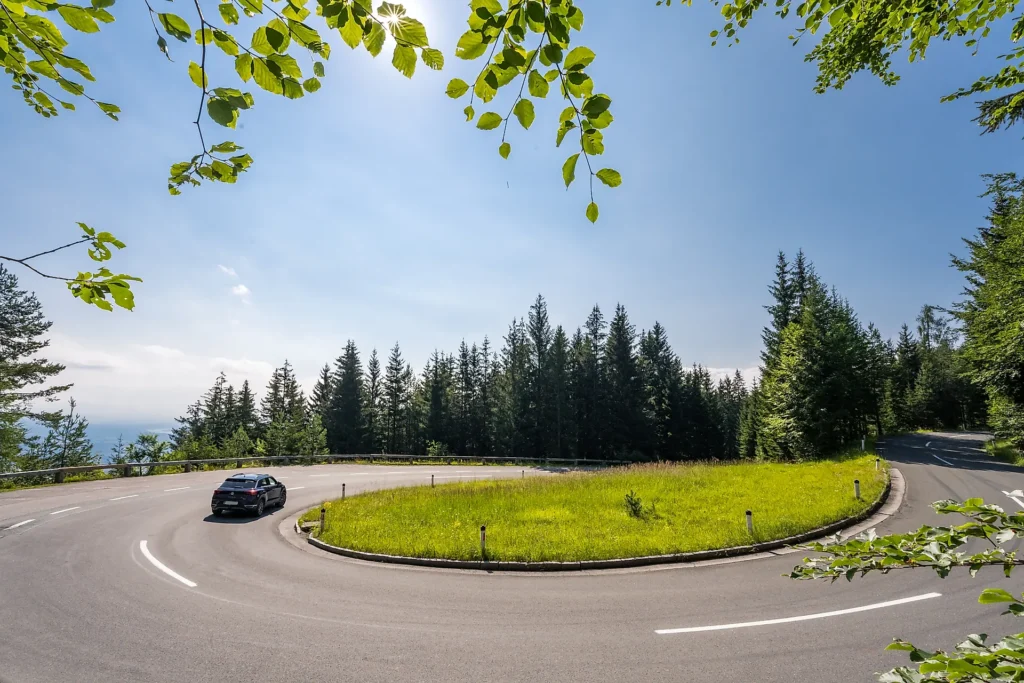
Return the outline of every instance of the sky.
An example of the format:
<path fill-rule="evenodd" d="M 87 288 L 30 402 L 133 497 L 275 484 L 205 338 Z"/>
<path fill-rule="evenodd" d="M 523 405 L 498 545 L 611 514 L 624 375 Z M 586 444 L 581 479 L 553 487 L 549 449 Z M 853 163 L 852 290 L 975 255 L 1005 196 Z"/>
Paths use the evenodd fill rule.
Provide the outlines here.
<path fill-rule="evenodd" d="M 5 201 L 0 253 L 22 256 L 75 239 L 78 220 L 113 233 L 129 245 L 110 262 L 113 270 L 139 275 L 135 312 L 105 313 L 74 300 L 62 286 L 16 270 L 24 286 L 36 292 L 52 325 L 49 358 L 64 363 L 80 408 L 98 430 L 166 430 L 223 370 L 236 386 L 246 379 L 259 388 L 286 358 L 294 365 L 308 392 L 321 366 L 353 338 L 366 358 L 374 347 L 383 357 L 397 340 L 407 360 L 420 369 L 434 348 L 454 352 L 461 341 L 500 340 L 514 317 L 525 316 L 537 293 L 545 295 L 552 322 L 574 331 L 596 302 L 608 317 L 621 302 L 639 331 L 661 321 L 683 362 L 754 373 L 777 251 L 804 250 L 823 278 L 890 337 L 926 303 L 944 305 L 956 300 L 964 284 L 948 259 L 984 220 L 983 173 L 1015 170 L 1021 148 L 1015 133 L 979 136 L 970 102 L 939 104 L 939 97 L 999 68 L 1000 37 L 984 44 L 978 57 L 956 44 L 937 44 L 922 63 L 897 62 L 902 82 L 889 89 L 868 74 L 859 75 L 840 92 L 813 94 L 815 69 L 785 37 L 795 28 L 764 11 L 734 47 L 711 47 L 708 33 L 722 23 L 711 3 L 657 8 L 654 1 L 630 3 L 629 18 L 617 4 L 580 0 L 587 22 L 575 40 L 598 53 L 589 71 L 599 92 L 610 94 L 615 123 L 605 131 L 606 152 L 600 162 L 624 175 L 620 188 L 595 187 L 602 217 L 594 226 L 583 217 L 588 198 L 584 182 L 565 190 L 560 167 L 572 148 L 553 146 L 562 101 L 539 101 L 532 130 L 509 126 L 512 154 L 506 162 L 497 153 L 501 132 L 476 130 L 443 91 L 451 77 L 471 81 L 480 65 L 453 58 L 468 10 L 461 1 L 417 0 L 406 4 L 448 60 L 442 73 L 420 67 L 410 81 L 390 67 L 390 44 L 379 58 L 348 50 L 335 33 L 322 90 L 295 102 L 270 95 L 251 85 L 256 101 L 233 132 L 206 121 L 207 139 L 236 141 L 256 160 L 235 186 L 213 184 L 168 196 L 167 169 L 199 149 L 193 122 L 200 95 L 185 70 L 198 46 L 171 41 L 172 64 L 159 53 L 142 3 L 118 3 L 115 23 L 92 35 L 65 33 L 97 78 L 91 94 L 122 107 L 116 123 L 85 104 L 48 121 L 31 112 L 13 90 L 0 97 L 4 158 L 0 173 Z M 75 274 L 90 264 L 83 250 L 70 250 L 33 262 L 47 272 Z M 218 52 L 209 71 L 213 85 L 239 86 L 230 64 Z M 510 93 L 485 108 L 507 112 Z M 188 5 L 174 5 L 193 24 Z"/>

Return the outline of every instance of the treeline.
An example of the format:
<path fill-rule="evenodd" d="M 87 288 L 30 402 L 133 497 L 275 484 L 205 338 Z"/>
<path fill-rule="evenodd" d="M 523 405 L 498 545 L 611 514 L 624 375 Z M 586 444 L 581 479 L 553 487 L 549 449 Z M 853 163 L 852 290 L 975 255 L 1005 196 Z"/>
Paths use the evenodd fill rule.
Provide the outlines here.
<path fill-rule="evenodd" d="M 657 322 L 649 331 L 637 332 L 621 304 L 607 323 L 598 305 L 570 337 L 562 326 L 551 327 L 544 297 L 538 296 L 526 317 L 513 320 L 498 351 L 486 337 L 479 343 L 462 343 L 454 355 L 435 350 L 420 373 L 415 372 L 396 343 L 383 365 L 374 349 L 364 365 L 355 342 L 349 341 L 337 359 L 323 368 L 308 400 L 304 398 L 288 362 L 274 373 L 257 414 L 247 383 L 237 392 L 222 375 L 204 397 L 192 405 L 173 436 L 178 450 L 206 452 L 229 450 L 244 436 L 268 455 L 309 452 L 310 430 L 324 429 L 326 449 L 333 453 L 434 453 L 486 457 L 657 460 L 737 458 L 740 416 L 748 392 L 740 373 L 716 382 L 705 367 L 685 368 L 669 344 L 665 329 Z"/>
<path fill-rule="evenodd" d="M 872 324 L 862 325 L 848 301 L 823 282 L 801 251 L 791 263 L 782 252 L 778 256 L 775 281 L 769 289 L 774 301 L 766 307 L 771 319 L 763 334 L 762 371 L 759 384 L 754 387 L 741 419 L 740 452 L 744 457 L 768 460 L 800 460 L 827 456 L 865 435 L 890 433 L 919 428 L 961 428 L 985 424 L 986 398 L 964 374 L 964 360 L 957 348 L 958 335 L 934 306 L 924 306 L 918 320 L 918 338 L 914 337 L 905 324 L 896 343 L 884 339 Z"/>

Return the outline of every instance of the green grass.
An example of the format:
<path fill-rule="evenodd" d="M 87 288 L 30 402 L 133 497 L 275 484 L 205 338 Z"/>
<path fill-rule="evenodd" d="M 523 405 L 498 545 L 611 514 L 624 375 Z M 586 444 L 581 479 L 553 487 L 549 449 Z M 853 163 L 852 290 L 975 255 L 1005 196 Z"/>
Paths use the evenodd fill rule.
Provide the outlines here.
<path fill-rule="evenodd" d="M 644 556 L 728 547 L 785 537 L 817 528 L 861 512 L 877 499 L 885 485 L 885 472 L 875 472 L 874 456 L 860 455 L 834 460 L 799 464 L 643 465 L 591 473 L 572 473 L 558 476 L 411 487 L 370 492 L 327 503 L 325 543 L 362 551 L 409 556 L 471 560 L 480 559 L 479 526 L 487 525 L 487 559 L 494 561 L 574 561 Z M 625 495 L 634 490 L 647 512 L 646 519 L 637 519 L 626 512 Z M 754 536 L 747 534 L 744 512 L 753 510 Z M 861 480 L 862 500 L 853 497 L 853 479 Z M 304 513 L 302 521 L 318 520 L 319 507 Z"/>
<path fill-rule="evenodd" d="M 997 439 L 986 442 L 985 447 L 988 452 L 996 459 L 1003 462 L 1020 466 L 1024 466 L 1024 453 L 1014 447 L 1009 440 L 1001 440 Z"/>

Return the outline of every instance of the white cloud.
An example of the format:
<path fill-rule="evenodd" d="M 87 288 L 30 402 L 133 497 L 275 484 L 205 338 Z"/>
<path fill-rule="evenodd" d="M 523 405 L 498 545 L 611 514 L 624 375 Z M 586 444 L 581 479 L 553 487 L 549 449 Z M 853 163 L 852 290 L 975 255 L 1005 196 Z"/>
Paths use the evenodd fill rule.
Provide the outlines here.
<path fill-rule="evenodd" d="M 713 381 L 717 382 L 728 377 L 732 377 L 738 369 L 742 376 L 748 389 L 752 386 L 753 381 L 759 378 L 760 374 L 760 367 L 738 368 L 715 368 L 707 367 L 706 369 L 710 374 Z"/>
<path fill-rule="evenodd" d="M 218 269 L 223 273 L 229 276 L 233 277 L 237 277 L 237 273 L 234 268 L 224 265 L 218 264 Z"/>
<path fill-rule="evenodd" d="M 231 288 L 232 293 L 237 296 L 244 298 L 246 298 L 252 293 L 247 286 L 243 284 L 239 284 Z"/>
<path fill-rule="evenodd" d="M 68 337 L 52 334 L 50 346 L 43 355 L 52 361 L 62 363 L 68 367 L 59 377 L 60 382 L 72 382 L 76 385 L 62 397 L 74 396 L 86 417 L 94 422 L 148 422 L 165 428 L 207 389 L 222 370 L 237 389 L 247 379 L 255 392 L 262 392 L 274 369 L 270 363 L 254 359 L 198 355 L 160 345 L 104 344 L 101 352 Z"/>

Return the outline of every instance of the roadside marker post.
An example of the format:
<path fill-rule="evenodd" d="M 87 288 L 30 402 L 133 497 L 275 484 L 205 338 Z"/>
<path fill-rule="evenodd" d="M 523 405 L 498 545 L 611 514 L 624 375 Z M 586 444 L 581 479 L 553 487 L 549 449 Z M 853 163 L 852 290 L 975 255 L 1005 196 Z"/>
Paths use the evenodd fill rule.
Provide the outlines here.
<path fill-rule="evenodd" d="M 435 479 L 435 475 L 433 474 L 431 474 L 431 487 L 433 488 L 435 485 L 434 481 Z"/>
<path fill-rule="evenodd" d="M 482 525 L 480 528 L 480 540 L 481 556 L 486 562 L 486 526 Z"/>
<path fill-rule="evenodd" d="M 525 470 L 522 470 L 521 475 L 522 475 L 522 479 L 525 479 Z"/>
<path fill-rule="evenodd" d="M 861 450 L 863 451 L 865 450 L 866 444 L 866 437 L 863 437 L 862 435 Z"/>
<path fill-rule="evenodd" d="M 753 535 L 752 512 L 751 510 L 747 510 L 745 515 L 746 517 L 746 523 L 747 529 L 749 534 Z"/>
<path fill-rule="evenodd" d="M 860 487 L 860 483 L 859 479 L 854 479 L 854 485 L 855 497 L 860 500 L 861 496 Z"/>
<path fill-rule="evenodd" d="M 320 523 L 318 535 L 322 539 L 325 523 L 325 508 L 321 506 L 320 513 Z"/>
<path fill-rule="evenodd" d="M 880 468 L 880 458 L 876 457 L 875 464 L 875 468 L 877 472 Z"/>
<path fill-rule="evenodd" d="M 346 491 L 346 485 L 344 482 L 342 485 L 342 497 L 343 501 L 345 499 Z"/>

